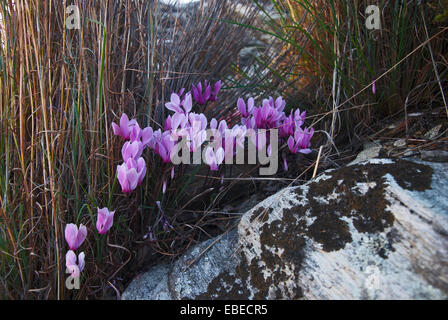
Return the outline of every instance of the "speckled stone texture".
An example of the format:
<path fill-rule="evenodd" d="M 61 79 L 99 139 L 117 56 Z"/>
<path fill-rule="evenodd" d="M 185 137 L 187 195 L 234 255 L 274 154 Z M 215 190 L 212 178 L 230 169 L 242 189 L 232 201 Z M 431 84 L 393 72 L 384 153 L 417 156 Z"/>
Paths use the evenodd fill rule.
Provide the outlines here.
<path fill-rule="evenodd" d="M 122 299 L 447 299 L 448 290 L 448 164 L 406 160 L 372 159 L 339 169 L 327 171 L 315 179 L 299 187 L 287 188 L 261 202 L 242 217 L 237 229 L 217 238 L 209 240 L 191 249 L 173 264 L 157 266 L 133 280 L 123 295 Z"/>

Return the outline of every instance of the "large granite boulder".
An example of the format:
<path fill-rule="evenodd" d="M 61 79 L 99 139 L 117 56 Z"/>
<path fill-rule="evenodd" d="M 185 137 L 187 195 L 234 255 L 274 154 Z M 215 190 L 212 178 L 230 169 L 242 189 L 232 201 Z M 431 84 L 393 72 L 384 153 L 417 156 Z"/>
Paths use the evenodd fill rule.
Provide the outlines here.
<path fill-rule="evenodd" d="M 287 188 L 261 202 L 242 217 L 237 229 L 194 247 L 172 264 L 157 266 L 136 278 L 123 294 L 123 299 L 447 299 L 448 290 L 448 163 L 434 163 L 418 161 L 379 159 L 373 159 L 335 170 L 329 170 L 303 186 Z"/>

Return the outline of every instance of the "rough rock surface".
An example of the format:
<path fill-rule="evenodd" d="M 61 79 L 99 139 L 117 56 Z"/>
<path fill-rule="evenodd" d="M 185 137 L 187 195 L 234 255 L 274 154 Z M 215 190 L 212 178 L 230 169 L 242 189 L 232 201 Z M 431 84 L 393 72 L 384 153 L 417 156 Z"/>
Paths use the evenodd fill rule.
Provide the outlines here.
<path fill-rule="evenodd" d="M 193 248 L 173 264 L 157 266 L 135 279 L 123 294 L 123 299 L 447 299 L 448 292 L 448 163 L 433 163 L 418 161 L 379 159 L 370 160 L 335 170 L 329 170 L 303 186 L 287 188 L 261 202 L 242 217 L 237 229 L 225 235 L 205 242 Z"/>

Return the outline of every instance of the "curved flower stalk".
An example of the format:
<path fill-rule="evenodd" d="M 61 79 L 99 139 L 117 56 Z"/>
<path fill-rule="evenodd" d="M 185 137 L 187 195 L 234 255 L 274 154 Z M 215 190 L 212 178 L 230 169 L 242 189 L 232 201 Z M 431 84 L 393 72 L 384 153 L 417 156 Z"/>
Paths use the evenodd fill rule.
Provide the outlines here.
<path fill-rule="evenodd" d="M 87 228 L 82 223 L 79 227 L 79 230 L 76 225 L 71 223 L 72 224 L 67 224 L 65 228 L 65 239 L 70 249 L 74 251 L 78 249 L 84 241 L 86 237 L 87 233 Z"/>
<path fill-rule="evenodd" d="M 76 255 L 74 251 L 70 250 L 66 253 L 66 266 L 67 268 L 70 272 L 72 277 L 75 278 L 79 277 L 81 272 L 83 271 L 85 264 L 85 256 L 84 252 L 81 252 L 78 257 Z"/>
<path fill-rule="evenodd" d="M 113 223 L 113 220 L 115 211 L 111 211 L 110 212 L 108 208 L 101 208 L 103 209 L 98 208 L 97 215 L 97 220 L 96 227 L 98 231 L 99 234 L 106 234 L 108 230 L 112 227 Z"/>

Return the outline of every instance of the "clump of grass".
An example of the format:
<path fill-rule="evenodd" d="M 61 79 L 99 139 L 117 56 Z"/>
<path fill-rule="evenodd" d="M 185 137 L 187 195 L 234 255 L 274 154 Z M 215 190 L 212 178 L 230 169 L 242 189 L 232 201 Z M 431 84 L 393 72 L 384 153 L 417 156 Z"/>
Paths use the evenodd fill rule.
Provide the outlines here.
<path fill-rule="evenodd" d="M 230 77 L 239 53 L 252 36 L 249 31 L 221 22 L 232 19 L 248 25 L 256 13 L 250 1 L 241 1 L 247 8 L 236 13 L 236 2 L 219 0 L 201 1 L 198 8 L 185 7 L 176 9 L 156 1 L 74 1 L 80 10 L 81 26 L 79 30 L 66 28 L 66 1 L 10 1 L 2 0 L 0 4 L 1 24 L 0 72 L 0 275 L 0 297 L 30 299 L 94 298 L 107 296 L 123 289 L 123 272 L 135 257 L 136 241 L 146 233 L 148 225 L 157 225 L 158 213 L 155 205 L 166 171 L 158 159 L 149 157 L 147 182 L 136 197 L 125 197 L 118 191 L 115 169 L 120 160 L 119 139 L 112 136 L 110 125 L 124 112 L 139 119 L 142 124 L 157 127 L 165 117 L 164 104 L 169 94 L 206 78 L 213 80 Z M 86 254 L 86 270 L 80 290 L 68 291 L 65 287 L 65 244 L 63 230 L 67 223 L 84 223 L 90 231 L 84 246 Z M 95 235 L 96 208 L 105 206 L 116 209 L 115 229 L 106 238 Z M 170 191 L 174 198 L 167 202 L 180 208 L 185 201 L 184 193 L 195 174 L 194 170 L 178 176 L 178 184 L 173 184 Z M 236 103 L 236 93 L 251 88 L 258 81 L 256 77 L 242 85 L 232 85 L 222 91 L 221 99 L 226 107 Z M 158 250 L 170 254 L 180 246 L 172 245 L 173 241 L 185 242 L 184 235 L 178 234 L 172 239 L 157 242 Z"/>
<path fill-rule="evenodd" d="M 446 56 L 448 48 L 446 26 L 433 20 L 443 7 L 443 1 L 420 2 L 416 1 L 334 1 L 309 0 L 268 0 L 274 10 L 265 12 L 265 23 L 258 28 L 283 43 L 283 51 L 289 59 L 283 60 L 284 65 L 293 66 L 291 73 L 281 75 L 288 85 L 292 103 L 315 105 L 314 118 L 333 140 L 344 141 L 353 141 L 358 136 L 373 133 L 375 124 L 381 126 L 382 119 L 403 114 L 406 108 L 424 110 L 442 108 L 442 115 L 446 106 L 446 98 L 442 88 L 446 86 L 447 65 Z M 367 13 L 366 8 L 370 5 L 377 5 L 380 10 L 380 30 L 369 30 L 366 26 Z M 375 80 L 376 93 L 372 93 L 372 86 Z M 260 1 L 254 0 L 261 7 Z"/>

